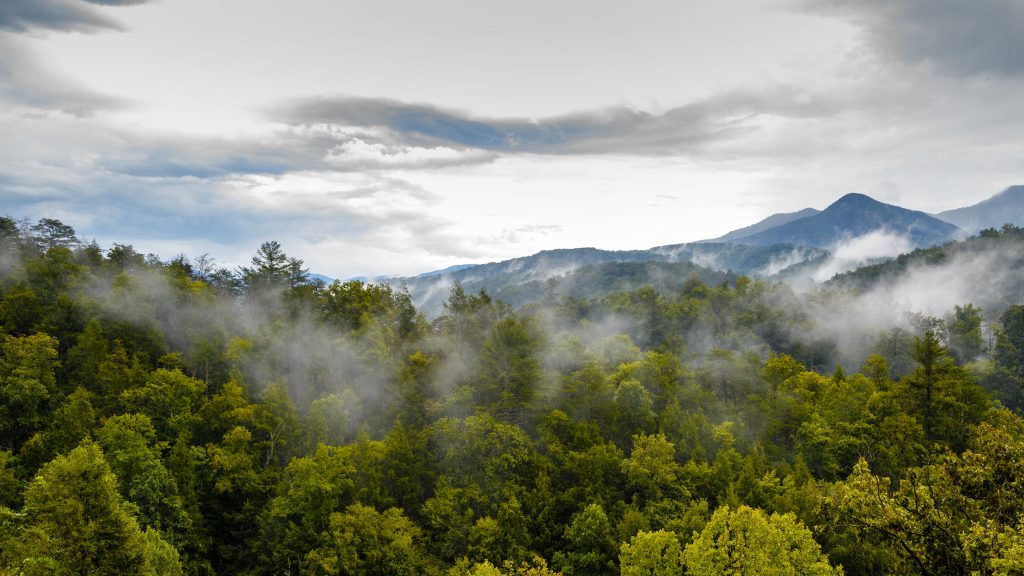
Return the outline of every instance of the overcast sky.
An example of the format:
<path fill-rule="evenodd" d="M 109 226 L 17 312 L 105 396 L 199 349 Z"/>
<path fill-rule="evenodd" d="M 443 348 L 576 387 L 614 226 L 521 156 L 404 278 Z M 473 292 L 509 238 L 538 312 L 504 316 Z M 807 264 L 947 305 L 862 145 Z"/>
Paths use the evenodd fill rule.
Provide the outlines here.
<path fill-rule="evenodd" d="M 456 264 L 506 259 L 546 249 L 587 246 L 634 249 L 714 237 L 777 212 L 824 207 L 846 192 L 864 192 L 882 201 L 934 212 L 975 203 L 1024 180 L 1024 2 L 1018 0 L 797 0 L 635 1 L 323 0 L 0 0 L 0 213 L 21 218 L 56 217 L 106 248 L 118 241 L 167 258 L 208 253 L 225 266 L 244 264 L 263 240 L 275 239 L 314 271 L 334 277 L 416 273 Z"/>

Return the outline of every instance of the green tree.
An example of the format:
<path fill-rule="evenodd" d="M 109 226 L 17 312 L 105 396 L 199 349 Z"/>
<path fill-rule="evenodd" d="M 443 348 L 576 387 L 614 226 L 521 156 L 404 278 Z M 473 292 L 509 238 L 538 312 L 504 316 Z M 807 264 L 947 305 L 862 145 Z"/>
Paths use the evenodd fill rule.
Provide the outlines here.
<path fill-rule="evenodd" d="M 267 572 L 283 573 L 306 566 L 306 556 L 317 546 L 321 534 L 329 530 L 331 514 L 354 502 L 355 484 L 352 478 L 356 471 L 349 456 L 350 450 L 320 445 L 312 456 L 294 458 L 287 465 L 277 494 L 269 504 L 268 521 L 264 527 L 264 537 L 270 546 Z"/>
<path fill-rule="evenodd" d="M 190 521 L 185 511 L 175 482 L 161 461 L 159 446 L 156 442 L 156 433 L 149 418 L 140 414 L 126 414 L 109 417 L 96 432 L 96 437 L 103 448 L 105 457 L 118 481 L 118 487 L 122 496 L 137 507 L 137 516 L 143 527 L 152 527 L 178 540 L 183 540 L 190 528 Z"/>
<path fill-rule="evenodd" d="M 1008 406 L 1020 412 L 1024 404 L 1024 305 L 1017 305 L 1009 308 L 1000 316 L 1000 327 L 996 332 L 996 338 L 994 354 L 995 370 L 992 378 L 996 396 Z"/>
<path fill-rule="evenodd" d="M 980 424 L 967 450 L 960 454 L 946 453 L 936 463 L 905 470 L 898 483 L 872 472 L 865 461 L 860 461 L 846 480 L 833 486 L 822 502 L 832 553 L 843 560 L 853 574 L 892 573 L 934 575 L 1015 573 L 1024 568 L 1024 559 L 1015 545 L 1024 526 L 1024 491 L 1021 484 L 1020 464 L 1024 457 L 1024 423 L 1008 413 L 994 414 L 1000 425 Z"/>
<path fill-rule="evenodd" d="M 58 454 L 69 452 L 91 433 L 96 423 L 96 415 L 90 400 L 91 394 L 83 388 L 78 388 L 64 399 L 63 403 L 54 411 L 45 429 L 35 434 L 22 445 L 20 453 L 23 460 L 29 469 L 36 469 Z"/>
<path fill-rule="evenodd" d="M 35 224 L 30 227 L 31 238 L 40 250 L 44 252 L 56 247 L 70 248 L 79 243 L 79 239 L 77 238 L 73 227 L 64 223 L 59 220 L 50 218 L 42 218 Z"/>
<path fill-rule="evenodd" d="M 686 499 L 689 495 L 680 481 L 682 474 L 682 467 L 675 461 L 675 447 L 663 434 L 651 435 L 640 434 L 633 437 L 633 448 L 629 458 L 624 460 L 622 466 L 631 491 L 640 502 L 654 501 L 664 499 Z"/>
<path fill-rule="evenodd" d="M 914 341 L 913 355 L 918 364 L 914 371 L 902 381 L 911 396 L 911 407 L 921 420 L 926 439 L 930 441 L 943 441 L 951 444 L 956 449 L 962 449 L 969 435 L 970 427 L 978 423 L 982 414 L 988 407 L 988 401 L 963 369 L 956 365 L 935 333 L 929 330 Z"/>
<path fill-rule="evenodd" d="M 488 560 L 520 562 L 526 559 L 530 541 L 527 522 L 518 499 L 514 494 L 509 494 L 508 499 L 499 505 L 496 517 L 486 516 L 479 518 L 467 534 L 467 554 L 470 559 L 479 562 Z"/>
<path fill-rule="evenodd" d="M 318 443 L 338 446 L 351 442 L 355 437 L 364 407 L 359 397 L 351 389 L 347 388 L 340 393 L 325 395 L 312 401 L 309 408 L 307 419 L 306 428 L 309 439 L 307 443 L 314 449 Z"/>
<path fill-rule="evenodd" d="M 57 339 L 45 334 L 37 334 L 20 338 L 0 335 L 0 433 L 0 442 L 9 449 L 17 449 L 35 431 L 44 425 L 49 415 L 49 405 L 56 391 Z"/>
<path fill-rule="evenodd" d="M 358 503 L 350 506 L 343 512 L 331 513 L 329 521 L 329 527 L 321 536 L 319 546 L 310 552 L 307 558 L 309 574 L 320 575 L 383 576 L 417 576 L 435 572 L 435 562 L 422 547 L 423 533 L 395 507 L 382 512 Z"/>
<path fill-rule="evenodd" d="M 506 561 L 497 566 L 488 561 L 486 561 L 469 566 L 467 561 L 460 562 L 448 572 L 448 576 L 561 576 L 561 573 L 550 569 L 544 559 L 538 556 L 534 556 L 530 561 L 523 561 L 517 564 L 511 560 Z"/>
<path fill-rule="evenodd" d="M 620 572 L 621 576 L 677 576 L 683 573 L 682 548 L 674 533 L 659 530 L 655 532 L 640 531 L 627 543 L 622 544 L 619 556 Z"/>
<path fill-rule="evenodd" d="M 984 346 L 984 341 L 982 333 L 982 310 L 969 303 L 962 306 L 955 306 L 953 314 L 945 320 L 949 336 L 949 349 L 954 358 L 961 364 L 973 361 L 982 353 Z"/>
<path fill-rule="evenodd" d="M 687 574 L 694 576 L 783 576 L 793 574 L 816 576 L 842 575 L 842 569 L 832 567 L 807 528 L 791 514 L 769 516 L 760 510 L 741 506 L 734 510 L 726 506 L 715 511 L 707 525 L 682 552 Z"/>
<path fill-rule="evenodd" d="M 20 505 L 21 489 L 21 483 L 15 474 L 14 463 L 14 455 L 9 451 L 0 449 L 0 507 L 14 508 Z"/>
<path fill-rule="evenodd" d="M 482 366 L 477 403 L 493 410 L 499 420 L 509 423 L 521 423 L 525 421 L 526 411 L 534 397 L 541 375 L 540 365 L 536 358 L 538 347 L 537 337 L 528 329 L 528 325 L 514 316 L 499 320 L 483 345 L 480 361 Z"/>
<path fill-rule="evenodd" d="M 611 525 L 602 507 L 597 504 L 591 504 L 575 515 L 563 535 L 564 547 L 553 556 L 553 566 L 567 576 L 599 576 L 614 572 L 615 541 L 612 536 Z"/>
<path fill-rule="evenodd" d="M 303 261 L 286 255 L 281 245 L 276 241 L 263 242 L 251 261 L 251 266 L 239 268 L 239 274 L 244 285 L 248 291 L 257 291 L 269 289 L 279 289 L 292 288 L 308 283 L 308 270 L 303 269 Z"/>
<path fill-rule="evenodd" d="M 149 416 L 163 441 L 168 441 L 182 434 L 191 436 L 196 417 L 194 413 L 203 404 L 206 387 L 202 381 L 187 376 L 179 370 L 158 369 L 147 376 L 144 386 L 131 388 L 121 393 L 121 405 L 129 411 Z"/>
<path fill-rule="evenodd" d="M 26 490 L 24 511 L 25 525 L 20 534 L 6 546 L 3 556 L 5 566 L 14 573 L 72 575 L 85 574 L 108 575 L 132 574 L 156 575 L 151 559 L 163 567 L 165 573 L 180 573 L 180 566 L 176 566 L 162 538 L 157 533 L 147 537 L 140 529 L 127 504 L 118 493 L 115 479 L 98 446 L 93 443 L 85 443 L 65 456 L 59 456 L 43 467 Z"/>

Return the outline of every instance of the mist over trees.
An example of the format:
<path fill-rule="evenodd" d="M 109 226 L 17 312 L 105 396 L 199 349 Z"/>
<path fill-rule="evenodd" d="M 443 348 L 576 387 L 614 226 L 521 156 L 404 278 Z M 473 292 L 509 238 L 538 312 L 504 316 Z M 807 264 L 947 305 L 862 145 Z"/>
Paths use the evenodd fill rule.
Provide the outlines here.
<path fill-rule="evenodd" d="M 749 574 L 1017 574 L 1024 570 L 1024 495 L 1020 465 L 1024 458 L 1024 276 L 1017 275 L 1024 234 L 1013 226 L 853 272 L 810 292 L 733 274 L 709 285 L 696 273 L 663 286 L 588 295 L 584 288 L 517 308 L 455 283 L 437 318 L 425 318 L 402 287 L 353 281 L 323 285 L 276 241 L 262 243 L 247 266 L 228 271 L 207 256 L 161 259 L 118 243 L 107 249 L 79 240 L 71 227 L 50 218 L 31 225 L 0 217 L 0 574 L 444 574 L 448 575 Z M 891 296 L 929 279 L 978 272 L 967 264 L 1003 257 L 1006 265 L 974 280 L 995 288 L 977 295 L 918 293 L 920 309 Z M 932 283 L 931 290 L 955 290 L 964 284 Z"/>

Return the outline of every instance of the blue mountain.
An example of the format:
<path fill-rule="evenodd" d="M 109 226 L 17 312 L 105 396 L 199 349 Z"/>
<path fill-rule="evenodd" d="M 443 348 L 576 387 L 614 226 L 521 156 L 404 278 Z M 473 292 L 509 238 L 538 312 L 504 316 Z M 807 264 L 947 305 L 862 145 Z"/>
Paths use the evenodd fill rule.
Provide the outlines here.
<path fill-rule="evenodd" d="M 774 214 L 752 225 L 732 231 L 720 237 L 713 239 L 699 241 L 702 243 L 722 243 L 737 242 L 741 239 L 788 223 L 800 219 L 818 214 L 819 210 L 812 208 L 805 208 L 795 212 Z"/>
<path fill-rule="evenodd" d="M 968 232 L 973 233 L 986 228 L 999 228 L 1004 224 L 1008 223 L 1018 226 L 1024 226 L 1024 186 L 1019 185 L 1008 188 L 988 199 L 974 205 L 935 214 L 937 218 L 953 224 Z"/>
<path fill-rule="evenodd" d="M 819 213 L 793 220 L 757 233 L 743 236 L 733 241 L 742 244 L 766 246 L 777 244 L 788 244 L 827 248 L 845 240 L 876 231 L 884 231 L 904 236 L 916 247 L 925 247 L 947 242 L 963 235 L 962 231 L 956 226 L 919 211 L 915 211 L 880 202 L 863 194 L 852 193 L 844 196 Z"/>

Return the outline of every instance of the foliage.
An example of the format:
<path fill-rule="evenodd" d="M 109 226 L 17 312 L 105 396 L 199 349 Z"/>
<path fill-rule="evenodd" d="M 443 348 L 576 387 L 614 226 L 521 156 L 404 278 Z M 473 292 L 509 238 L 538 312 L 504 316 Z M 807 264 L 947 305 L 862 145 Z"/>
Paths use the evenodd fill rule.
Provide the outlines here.
<path fill-rule="evenodd" d="M 275 242 L 264 243 L 247 267 L 225 271 L 207 258 L 162 260 L 125 245 L 84 245 L 56 220 L 31 227 L 0 218 L 0 296 L 0 574 L 26 574 L 312 574 L 591 575 L 604 574 L 837 574 L 983 574 L 1018 574 L 1024 569 L 1024 420 L 1024 306 L 957 305 L 940 319 L 918 314 L 896 318 L 881 332 L 827 337 L 842 330 L 809 313 L 845 297 L 837 287 L 882 270 L 871 268 L 834 281 L 832 288 L 800 295 L 782 284 L 648 261 L 588 268 L 536 287 L 546 293 L 533 304 L 515 310 L 490 293 L 451 286 L 440 317 L 428 324 L 406 290 L 383 283 L 310 281 L 304 265 Z M 918 252 L 891 266 L 950 260 L 984 245 L 1018 246 L 1020 230 L 1007 228 L 961 244 Z M 596 293 L 575 292 L 574 283 L 592 281 L 603 287 Z"/>

